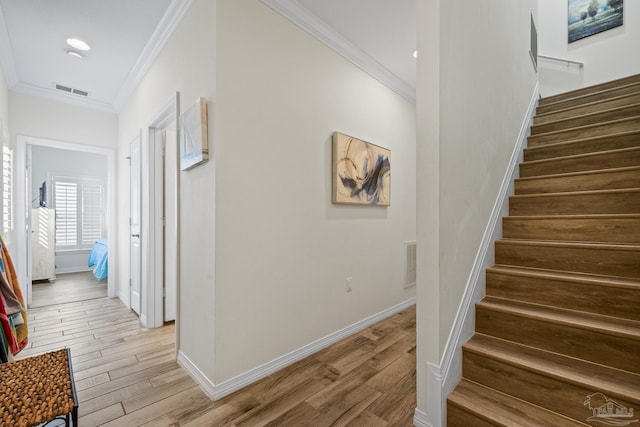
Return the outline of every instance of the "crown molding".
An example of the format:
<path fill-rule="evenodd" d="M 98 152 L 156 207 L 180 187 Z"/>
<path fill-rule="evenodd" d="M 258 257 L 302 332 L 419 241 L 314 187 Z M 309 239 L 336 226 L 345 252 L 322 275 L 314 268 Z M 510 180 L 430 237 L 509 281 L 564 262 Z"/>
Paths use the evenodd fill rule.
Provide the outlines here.
<path fill-rule="evenodd" d="M 396 75 L 344 37 L 295 0 L 260 0 L 265 4 L 291 21 L 335 51 L 409 101 L 415 104 L 416 100 L 415 90 Z"/>
<path fill-rule="evenodd" d="M 22 82 L 19 82 L 10 88 L 12 91 L 65 103 L 93 109 L 109 113 L 114 113 L 116 112 L 111 104 L 104 102 L 95 100 L 77 95 L 69 94 L 53 88 L 46 88 Z"/>
<path fill-rule="evenodd" d="M 132 68 L 113 102 L 113 108 L 118 112 L 123 108 L 125 103 L 137 87 L 144 77 L 173 32 L 185 13 L 191 5 L 194 0 L 172 0 L 172 1 L 144 48 L 141 54 Z"/>
<path fill-rule="evenodd" d="M 18 78 L 13 54 L 13 50 L 10 41 L 2 8 L 0 4 L 0 61 L 7 85 L 10 89 L 18 83 Z"/>

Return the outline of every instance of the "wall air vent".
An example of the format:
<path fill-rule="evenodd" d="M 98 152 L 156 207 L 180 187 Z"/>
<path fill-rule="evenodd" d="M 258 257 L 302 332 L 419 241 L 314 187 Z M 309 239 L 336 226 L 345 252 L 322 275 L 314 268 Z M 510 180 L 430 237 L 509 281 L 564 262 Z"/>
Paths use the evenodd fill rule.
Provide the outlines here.
<path fill-rule="evenodd" d="M 405 253 L 404 264 L 404 288 L 406 289 L 416 285 L 416 241 L 409 241 L 404 243 L 404 249 Z"/>
<path fill-rule="evenodd" d="M 87 95 L 88 97 L 88 92 L 86 91 L 81 90 L 58 84 L 55 84 L 55 88 L 62 91 L 73 94 L 86 97 Z"/>

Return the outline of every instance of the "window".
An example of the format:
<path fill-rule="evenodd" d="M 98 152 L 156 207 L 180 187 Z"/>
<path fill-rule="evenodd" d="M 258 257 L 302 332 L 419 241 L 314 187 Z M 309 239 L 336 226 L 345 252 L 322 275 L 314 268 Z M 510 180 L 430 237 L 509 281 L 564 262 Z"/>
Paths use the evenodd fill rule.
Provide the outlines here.
<path fill-rule="evenodd" d="M 56 249 L 87 249 L 104 236 L 104 227 L 105 223 L 104 212 L 104 183 L 98 179 L 84 178 L 54 177 L 54 196 L 56 220 Z"/>
<path fill-rule="evenodd" d="M 8 146 L 3 144 L 2 147 L 2 228 L 3 232 L 7 237 L 13 229 L 13 204 L 12 189 L 13 181 L 12 183 L 13 163 L 13 150 Z"/>

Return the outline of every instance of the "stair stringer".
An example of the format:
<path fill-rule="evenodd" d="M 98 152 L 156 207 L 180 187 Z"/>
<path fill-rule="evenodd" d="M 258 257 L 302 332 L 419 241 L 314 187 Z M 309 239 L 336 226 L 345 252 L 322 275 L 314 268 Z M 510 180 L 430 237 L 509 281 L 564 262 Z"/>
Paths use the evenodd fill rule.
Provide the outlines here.
<path fill-rule="evenodd" d="M 415 409 L 414 425 L 418 427 L 438 427 L 446 425 L 446 415 L 447 397 L 453 390 L 462 377 L 462 345 L 475 333 L 475 306 L 485 295 L 486 283 L 485 270 L 494 264 L 494 242 L 502 237 L 501 218 L 508 215 L 509 197 L 514 194 L 514 180 L 519 177 L 519 165 L 523 160 L 524 151 L 539 100 L 539 82 L 535 87 L 509 162 L 478 250 L 451 330 L 439 366 L 427 361 L 427 413 Z"/>

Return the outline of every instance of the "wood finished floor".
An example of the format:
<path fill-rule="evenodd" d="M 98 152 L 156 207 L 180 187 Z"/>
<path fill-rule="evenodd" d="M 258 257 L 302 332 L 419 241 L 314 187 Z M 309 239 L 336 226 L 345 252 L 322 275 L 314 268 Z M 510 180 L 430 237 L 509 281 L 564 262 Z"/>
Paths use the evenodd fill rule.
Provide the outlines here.
<path fill-rule="evenodd" d="M 55 281 L 40 281 L 32 283 L 32 302 L 31 307 L 41 307 L 64 303 L 75 302 L 98 298 L 102 298 L 107 296 L 107 284 L 106 280 L 100 281 L 96 279 L 91 271 L 84 272 L 57 274 Z"/>
<path fill-rule="evenodd" d="M 137 316 L 116 299 L 102 298 L 31 309 L 29 313 L 30 345 L 20 354 L 20 358 L 70 346 L 79 403 L 79 426 L 315 426 L 411 426 L 416 402 L 415 308 L 410 308 L 358 333 L 244 389 L 216 402 L 210 400 L 175 360 L 175 327 L 171 324 L 155 329 L 140 328 Z"/>

